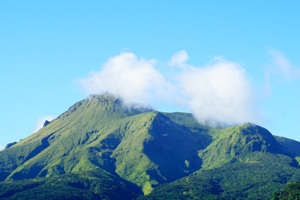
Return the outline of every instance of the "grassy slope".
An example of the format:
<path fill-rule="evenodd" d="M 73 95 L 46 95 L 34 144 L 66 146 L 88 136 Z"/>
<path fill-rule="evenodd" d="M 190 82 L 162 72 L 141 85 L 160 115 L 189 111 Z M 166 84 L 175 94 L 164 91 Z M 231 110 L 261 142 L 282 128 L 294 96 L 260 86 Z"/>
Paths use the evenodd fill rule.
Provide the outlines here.
<path fill-rule="evenodd" d="M 200 168 L 202 163 L 197 155 L 198 151 L 205 148 L 211 140 L 206 129 L 199 129 L 191 130 L 185 126 L 176 123 L 161 113 L 152 111 L 142 112 L 138 109 L 129 109 L 123 106 L 120 101 L 108 95 L 94 97 L 77 103 L 64 113 L 41 130 L 0 153 L 0 159 L 3 163 L 0 167 L 3 173 L 6 168 L 6 173 L 2 175 L 2 179 L 8 181 L 39 177 L 50 177 L 62 174 L 89 170 L 100 168 L 132 182 L 143 188 L 145 194 L 151 192 L 152 187 L 160 183 L 169 182 L 190 174 Z M 9 158 L 14 165 L 6 165 Z"/>
<path fill-rule="evenodd" d="M 161 184 L 148 198 L 165 198 L 169 195 L 177 194 L 181 198 L 189 198 L 201 195 L 198 190 L 205 194 L 229 197 L 240 193 L 245 197 L 259 194 L 251 191 L 262 191 L 267 195 L 275 188 L 279 188 L 285 183 L 292 180 L 299 180 L 297 165 L 292 152 L 277 138 L 280 144 L 275 139 L 266 129 L 249 123 L 223 129 L 212 129 L 197 122 L 189 113 L 163 113 L 147 110 L 124 107 L 120 101 L 108 95 L 101 95 L 90 98 L 77 103 L 41 130 L 0 153 L 0 180 L 9 181 L 40 177 L 56 177 L 61 174 L 76 173 L 98 169 L 104 170 L 113 176 L 125 179 L 141 187 L 145 195 L 149 194 L 156 185 Z M 264 187 L 258 183 L 262 181 L 276 183 L 272 186 Z M 238 183 L 233 189 L 230 185 L 236 179 Z M 280 181 L 276 182 L 278 174 L 282 174 Z M 253 173 L 262 175 L 252 179 Z M 272 174 L 266 171 L 272 166 Z M 186 191 L 189 187 L 194 188 L 190 192 Z M 179 179 L 194 173 L 188 178 Z M 229 196 L 226 191 L 231 191 Z M 296 146 L 293 151 L 297 151 Z M 263 181 L 259 177 L 264 177 Z M 244 182 L 249 182 L 250 186 Z"/>
<path fill-rule="evenodd" d="M 285 150 L 289 152 L 293 154 L 291 155 L 298 156 L 299 158 L 300 154 L 300 142 L 290 139 L 282 137 L 276 136 L 274 136 L 276 140 L 277 140 L 280 145 L 284 147 Z"/>
<path fill-rule="evenodd" d="M 213 142 L 205 149 L 199 152 L 199 155 L 203 160 L 202 168 L 188 177 L 169 183 L 158 186 L 150 195 L 140 199 L 191 199 L 195 198 L 206 199 L 269 199 L 274 191 L 278 190 L 283 187 L 286 183 L 300 181 L 300 170 L 294 156 L 280 145 L 275 139 L 266 129 L 252 124 L 248 123 L 241 125 L 218 130 L 214 130 L 210 132 L 213 138 Z"/>
<path fill-rule="evenodd" d="M 203 163 L 202 168 L 207 169 L 221 166 L 226 163 L 231 162 L 242 161 L 243 157 L 239 155 L 243 155 L 257 151 L 268 152 L 284 154 L 289 154 L 276 140 L 269 131 L 259 126 L 250 123 L 246 123 L 241 125 L 212 131 L 213 141 L 206 149 L 199 152 L 199 157 L 203 159 Z"/>
<path fill-rule="evenodd" d="M 288 182 L 294 182 L 300 179 L 300 173 L 299 169 L 290 165 L 293 161 L 290 157 L 280 154 L 276 154 L 260 152 L 255 152 L 247 157 L 251 160 L 247 162 L 242 162 L 228 163 L 220 167 L 206 170 L 201 170 L 189 176 L 171 183 L 160 185 L 149 195 L 144 197 L 140 197 L 139 199 L 145 199 L 149 200 L 156 199 L 227 199 L 270 199 L 274 191 L 280 190 Z"/>

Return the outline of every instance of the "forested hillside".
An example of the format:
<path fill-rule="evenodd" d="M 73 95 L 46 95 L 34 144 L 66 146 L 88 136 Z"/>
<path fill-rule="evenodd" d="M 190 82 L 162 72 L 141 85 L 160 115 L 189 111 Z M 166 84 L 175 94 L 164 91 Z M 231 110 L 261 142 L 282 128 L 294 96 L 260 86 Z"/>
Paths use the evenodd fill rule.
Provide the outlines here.
<path fill-rule="evenodd" d="M 8 144 L 6 149 L 0 152 L 0 198 L 7 199 L 52 199 L 190 199 L 270 199 L 275 191 L 279 191 L 288 183 L 300 181 L 300 172 L 299 165 L 300 147 L 299 142 L 285 138 L 274 136 L 266 129 L 257 125 L 250 123 L 224 128 L 212 128 L 205 124 L 199 124 L 190 113 L 164 113 L 133 105 L 124 105 L 123 101 L 108 94 L 92 96 L 73 105 L 64 113 L 35 133 L 17 143 Z"/>

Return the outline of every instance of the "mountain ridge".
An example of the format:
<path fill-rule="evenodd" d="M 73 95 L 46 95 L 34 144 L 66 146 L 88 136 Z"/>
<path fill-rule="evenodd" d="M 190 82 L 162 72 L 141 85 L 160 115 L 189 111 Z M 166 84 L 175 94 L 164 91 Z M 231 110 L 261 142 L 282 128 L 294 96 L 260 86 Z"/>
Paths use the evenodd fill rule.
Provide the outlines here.
<path fill-rule="evenodd" d="M 221 181 L 217 185 L 201 184 L 207 181 L 205 177 L 214 180 L 211 176 L 212 172 L 219 174 L 221 169 L 226 169 L 230 166 L 236 166 L 237 172 L 243 168 L 258 170 L 261 162 L 264 170 L 270 164 L 261 159 L 264 158 L 271 163 L 278 163 L 274 170 L 274 175 L 281 170 L 286 169 L 290 170 L 289 178 L 284 179 L 279 183 L 274 183 L 274 188 L 279 188 L 290 180 L 298 180 L 298 165 L 300 146 L 296 141 L 275 137 L 266 129 L 257 125 L 249 123 L 225 128 L 212 128 L 204 124 L 199 124 L 195 118 L 189 113 L 166 113 L 133 105 L 129 106 L 123 104 L 122 100 L 108 94 L 95 95 L 76 103 L 46 126 L 28 137 L 0 152 L 0 180 L 9 183 L 19 180 L 32 179 L 59 180 L 62 175 L 81 173 L 96 170 L 107 173 L 113 177 L 116 184 L 122 183 L 133 184 L 140 188 L 144 195 L 155 196 L 157 192 L 173 186 L 177 182 L 183 186 L 187 184 L 184 180 L 189 177 L 195 177 L 200 182 L 194 188 L 204 187 L 223 188 L 219 195 L 223 195 L 227 187 Z M 271 182 L 273 178 L 265 175 Z M 202 179 L 199 174 L 206 174 Z M 278 157 L 282 157 L 282 164 Z"/>
<path fill-rule="evenodd" d="M 133 182 L 139 186 L 146 188 L 145 193 L 152 191 L 152 186 L 160 183 L 173 181 L 197 170 L 200 162 L 197 156 L 197 149 L 190 149 L 188 145 L 180 156 L 176 159 L 168 161 L 179 167 L 167 169 L 169 165 L 159 152 L 151 150 L 160 147 L 166 155 L 175 156 L 171 153 L 182 144 L 189 142 L 197 143 L 193 137 L 200 137 L 200 135 L 196 134 L 185 127 L 172 121 L 166 116 L 156 111 L 148 110 L 142 113 L 140 109 L 124 107 L 119 100 L 110 96 L 105 95 L 101 96 L 96 96 L 92 99 L 84 100 L 77 103 L 72 106 L 65 112 L 39 131 L 17 143 L 14 148 L 26 145 L 31 147 L 28 153 L 21 162 L 17 164 L 13 170 L 5 179 L 7 181 L 16 180 L 20 180 L 25 178 L 46 177 L 85 170 L 91 170 L 99 167 L 111 173 L 116 173 L 122 177 Z M 143 162 L 132 162 L 139 159 L 143 159 Z M 159 134 L 162 130 L 166 134 Z M 191 157 L 189 152 L 194 152 Z M 128 166 L 135 165 L 129 169 Z"/>

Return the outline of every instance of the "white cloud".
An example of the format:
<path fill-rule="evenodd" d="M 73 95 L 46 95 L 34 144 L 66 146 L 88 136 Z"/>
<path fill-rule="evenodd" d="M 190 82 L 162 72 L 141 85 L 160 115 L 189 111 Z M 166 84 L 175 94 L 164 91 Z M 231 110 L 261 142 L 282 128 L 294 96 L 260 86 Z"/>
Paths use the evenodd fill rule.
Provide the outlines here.
<path fill-rule="evenodd" d="M 0 143 L 0 151 L 4 149 L 4 145 L 3 147 Z"/>
<path fill-rule="evenodd" d="M 120 55 L 110 58 L 104 65 L 100 72 L 90 72 L 87 77 L 78 80 L 88 94 L 97 94 L 107 92 L 111 93 L 122 98 L 128 103 L 136 103 L 149 104 L 153 99 L 162 100 L 169 105 L 177 102 L 184 107 L 188 106 L 198 120 L 202 123 L 209 121 L 214 122 L 230 124 L 236 124 L 249 121 L 254 122 L 258 122 L 254 101 L 254 94 L 246 72 L 239 64 L 228 61 L 216 56 L 213 63 L 204 67 L 194 67 L 185 63 L 188 59 L 188 54 L 184 51 L 178 51 L 170 60 L 167 65 L 179 67 L 173 73 L 171 77 L 162 75 L 155 67 L 155 60 L 146 60 L 142 58 L 138 59 L 133 53 L 121 53 Z"/>
<path fill-rule="evenodd" d="M 231 62 L 218 58 L 215 64 L 209 65 L 205 67 L 193 67 L 191 66 L 185 69 L 182 74 L 181 79 L 182 94 L 186 97 L 188 105 L 192 111 L 194 115 L 200 122 L 204 123 L 209 121 L 213 125 L 217 125 L 214 123 L 231 124 L 237 124 L 249 121 L 255 122 L 257 119 L 253 98 L 254 96 L 253 91 L 246 72 L 239 64 Z"/>
<path fill-rule="evenodd" d="M 165 80 L 161 73 L 154 68 L 156 61 L 154 60 L 146 60 L 142 58 L 138 59 L 133 53 L 126 52 L 114 57 L 110 58 L 104 65 L 101 71 L 95 72 L 90 72 L 87 77 L 79 80 L 80 83 L 84 88 L 87 94 L 97 94 L 105 92 L 109 92 L 114 95 L 122 98 L 127 103 L 134 103 L 147 104 L 151 98 L 163 95 L 164 92 L 167 85 Z"/>
<path fill-rule="evenodd" d="M 35 127 L 34 132 L 36 132 L 40 129 L 44 127 L 43 126 L 46 120 L 51 121 L 57 117 L 49 115 L 48 115 L 46 116 L 42 116 L 38 117 L 38 118 L 35 123 Z"/>
<path fill-rule="evenodd" d="M 300 78 L 300 71 L 299 67 L 297 67 L 291 64 L 289 60 L 286 58 L 284 54 L 278 51 L 270 50 L 268 50 L 268 54 L 271 56 L 271 60 L 272 64 L 273 65 L 269 66 L 268 73 L 270 74 L 274 74 L 282 76 L 286 81 L 290 81 L 295 79 Z"/>
<path fill-rule="evenodd" d="M 168 63 L 169 66 L 176 66 L 183 67 L 187 65 L 184 62 L 188 60 L 189 57 L 188 56 L 187 52 L 183 50 L 180 51 L 174 54 Z"/>

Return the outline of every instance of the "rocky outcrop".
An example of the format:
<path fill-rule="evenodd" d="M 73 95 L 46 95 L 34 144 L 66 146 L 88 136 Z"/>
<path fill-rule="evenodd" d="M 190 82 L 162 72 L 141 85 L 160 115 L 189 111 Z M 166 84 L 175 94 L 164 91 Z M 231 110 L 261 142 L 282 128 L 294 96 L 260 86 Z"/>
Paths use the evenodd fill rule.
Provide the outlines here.
<path fill-rule="evenodd" d="M 8 143 L 5 147 L 5 149 L 9 148 L 18 143 L 16 142 L 11 142 L 13 143 Z"/>
<path fill-rule="evenodd" d="M 50 124 L 50 121 L 46 120 L 43 125 L 43 127 L 48 126 L 46 125 Z"/>

